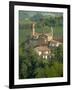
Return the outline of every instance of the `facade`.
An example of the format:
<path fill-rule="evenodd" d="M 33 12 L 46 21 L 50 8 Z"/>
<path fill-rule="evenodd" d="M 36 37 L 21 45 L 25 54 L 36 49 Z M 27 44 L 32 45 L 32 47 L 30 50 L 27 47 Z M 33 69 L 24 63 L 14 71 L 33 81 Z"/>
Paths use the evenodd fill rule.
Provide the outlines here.
<path fill-rule="evenodd" d="M 39 46 L 34 49 L 37 53 L 38 55 L 43 57 L 43 58 L 47 59 L 51 52 L 51 50 L 46 46 Z"/>

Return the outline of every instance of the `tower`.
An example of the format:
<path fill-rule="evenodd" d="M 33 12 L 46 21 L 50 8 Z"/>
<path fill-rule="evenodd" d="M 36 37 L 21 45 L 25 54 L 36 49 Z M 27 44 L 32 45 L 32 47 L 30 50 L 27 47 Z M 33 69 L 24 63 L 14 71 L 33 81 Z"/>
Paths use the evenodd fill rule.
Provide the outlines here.
<path fill-rule="evenodd" d="M 53 28 L 51 27 L 52 39 L 53 37 Z"/>
<path fill-rule="evenodd" d="M 35 33 L 35 23 L 33 23 L 32 26 L 33 29 L 32 34 L 34 37 Z"/>

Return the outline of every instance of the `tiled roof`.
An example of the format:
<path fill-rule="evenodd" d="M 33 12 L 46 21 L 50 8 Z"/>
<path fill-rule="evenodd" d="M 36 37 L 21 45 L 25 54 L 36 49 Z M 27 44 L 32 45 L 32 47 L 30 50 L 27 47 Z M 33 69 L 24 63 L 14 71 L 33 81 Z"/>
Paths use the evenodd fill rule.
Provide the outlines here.
<path fill-rule="evenodd" d="M 35 49 L 39 50 L 37 51 L 42 51 L 42 52 L 51 50 L 46 46 L 40 46 L 35 48 Z"/>

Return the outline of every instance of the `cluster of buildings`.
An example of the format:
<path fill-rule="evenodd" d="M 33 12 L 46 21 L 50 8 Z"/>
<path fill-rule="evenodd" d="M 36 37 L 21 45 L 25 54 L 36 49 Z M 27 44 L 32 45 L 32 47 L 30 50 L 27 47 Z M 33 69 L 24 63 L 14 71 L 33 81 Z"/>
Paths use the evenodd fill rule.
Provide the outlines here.
<path fill-rule="evenodd" d="M 35 52 L 40 56 L 46 59 L 49 57 L 51 57 L 52 53 L 52 50 L 51 49 L 55 47 L 57 47 L 62 44 L 62 43 L 53 39 L 53 29 L 51 26 L 51 32 L 49 33 L 37 33 L 35 30 L 35 23 L 33 23 L 32 28 L 32 37 L 34 42 L 36 42 L 36 44 L 34 48 Z"/>

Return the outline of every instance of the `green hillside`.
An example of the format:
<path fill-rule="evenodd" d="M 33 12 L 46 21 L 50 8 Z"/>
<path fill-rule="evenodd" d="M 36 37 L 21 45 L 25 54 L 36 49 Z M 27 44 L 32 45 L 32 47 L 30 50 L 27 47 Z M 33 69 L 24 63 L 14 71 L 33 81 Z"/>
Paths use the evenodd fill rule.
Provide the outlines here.
<path fill-rule="evenodd" d="M 50 55 L 55 55 L 47 58 L 48 59 L 46 59 L 42 57 L 39 56 L 34 50 L 34 46 L 36 46 L 36 40 L 38 39 L 35 39 L 31 38 L 32 32 L 32 25 L 34 21 L 35 23 L 35 31 L 40 33 L 45 32 L 43 33 L 47 33 L 51 32 L 51 26 L 53 29 L 53 35 L 54 33 L 53 37 L 54 39 L 62 42 L 63 40 L 63 15 L 62 13 L 48 12 L 43 12 L 27 11 L 19 11 L 19 79 L 37 78 L 44 78 L 59 77 L 63 77 L 63 44 L 62 44 L 58 47 L 49 48 L 49 41 L 47 47 L 51 50 L 52 54 Z"/>

